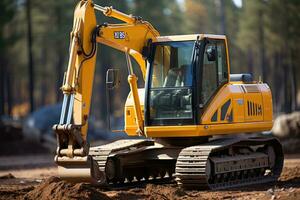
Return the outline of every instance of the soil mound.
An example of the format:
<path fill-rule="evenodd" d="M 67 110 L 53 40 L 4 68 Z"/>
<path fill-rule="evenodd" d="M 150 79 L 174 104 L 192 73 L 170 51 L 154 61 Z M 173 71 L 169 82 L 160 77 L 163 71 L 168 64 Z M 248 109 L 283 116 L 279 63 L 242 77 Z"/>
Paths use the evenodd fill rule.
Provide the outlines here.
<path fill-rule="evenodd" d="M 293 112 L 295 113 L 287 114 L 283 114 L 276 118 L 272 131 L 274 135 L 280 139 L 285 153 L 298 153 L 300 152 L 299 148 L 300 142 L 300 112 Z"/>
<path fill-rule="evenodd" d="M 180 188 L 176 185 L 167 187 L 162 185 L 156 185 L 150 184 L 146 186 L 146 194 L 150 195 L 149 196 L 149 200 L 157 200 L 176 199 L 182 199 L 182 197 L 187 196 L 189 195 L 181 188 Z"/>
<path fill-rule="evenodd" d="M 0 179 L 14 179 L 15 177 L 13 174 L 10 173 L 0 176 Z"/>
<path fill-rule="evenodd" d="M 280 138 L 300 138 L 300 112 L 294 112 L 290 114 L 284 114 L 277 117 L 274 123 L 273 129 L 272 130 L 274 134 L 275 135 Z"/>
<path fill-rule="evenodd" d="M 113 200 L 145 200 L 175 200 L 184 198 L 188 199 L 189 195 L 182 189 L 180 189 L 176 184 L 160 185 L 148 184 L 144 187 L 140 188 L 134 188 L 127 190 L 113 191 L 109 191 L 105 193 Z"/>
<path fill-rule="evenodd" d="M 89 199 L 93 200 L 96 199 L 109 200 L 110 198 L 105 194 L 101 192 L 96 190 L 96 188 L 92 187 L 92 186 L 80 183 L 81 184 L 74 184 L 63 181 L 56 177 L 50 177 L 37 186 L 36 188 L 25 195 L 24 198 L 26 200 L 36 199 L 45 200 L 52 200 L 75 199 L 79 199 L 77 200 L 85 199 Z"/>

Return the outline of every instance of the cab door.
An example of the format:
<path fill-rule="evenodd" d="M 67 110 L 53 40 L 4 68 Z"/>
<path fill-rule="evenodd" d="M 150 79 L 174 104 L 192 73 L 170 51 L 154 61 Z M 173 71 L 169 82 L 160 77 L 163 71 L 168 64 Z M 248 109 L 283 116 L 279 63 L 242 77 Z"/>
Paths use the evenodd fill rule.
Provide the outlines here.
<path fill-rule="evenodd" d="M 206 43 L 203 58 L 202 76 L 201 93 L 201 102 L 205 105 L 207 104 L 217 91 L 223 84 L 228 82 L 228 71 L 226 54 L 226 50 L 225 41 L 223 40 L 214 40 L 208 39 Z"/>
<path fill-rule="evenodd" d="M 204 113 L 210 103 L 219 90 L 224 84 L 228 83 L 228 76 L 229 72 L 227 63 L 227 59 L 226 44 L 224 39 L 205 39 L 204 42 L 203 50 L 202 54 L 202 58 L 200 62 L 200 71 L 199 73 L 200 81 L 198 82 L 199 106 L 202 111 L 200 115 Z M 221 109 L 217 109 L 213 117 L 215 122 L 224 121 L 229 121 L 222 117 Z M 223 100 L 226 102 L 225 108 L 230 109 L 232 107 L 230 99 Z"/>

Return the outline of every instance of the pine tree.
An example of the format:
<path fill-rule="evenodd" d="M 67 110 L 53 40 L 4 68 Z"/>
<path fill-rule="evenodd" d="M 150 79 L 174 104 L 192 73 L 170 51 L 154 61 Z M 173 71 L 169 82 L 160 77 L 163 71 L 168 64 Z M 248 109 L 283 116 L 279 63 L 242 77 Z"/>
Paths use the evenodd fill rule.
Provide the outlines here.
<path fill-rule="evenodd" d="M 2 0 L 0 3 L 1 10 L 0 21 L 0 116 L 4 114 L 11 114 L 12 104 L 11 84 L 12 74 L 12 70 L 8 67 L 8 63 L 9 57 L 7 53 L 8 48 L 9 50 L 10 45 L 14 43 L 14 34 L 10 35 L 6 33 L 7 31 L 9 22 L 12 20 L 16 11 L 15 8 L 16 3 L 15 1 L 7 0 Z"/>

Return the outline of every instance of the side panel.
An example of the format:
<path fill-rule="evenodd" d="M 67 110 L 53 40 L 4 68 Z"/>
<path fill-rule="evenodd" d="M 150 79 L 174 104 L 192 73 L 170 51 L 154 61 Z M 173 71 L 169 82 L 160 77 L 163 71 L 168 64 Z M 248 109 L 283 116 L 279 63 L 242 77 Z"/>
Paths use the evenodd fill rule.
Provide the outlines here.
<path fill-rule="evenodd" d="M 240 86 L 239 85 L 235 85 L 227 84 L 221 88 L 215 96 L 208 105 L 205 110 L 201 119 L 201 124 L 213 124 L 241 122 L 244 122 L 244 106 L 243 108 L 244 100 L 244 93 Z"/>
<path fill-rule="evenodd" d="M 262 95 L 263 107 L 263 113 L 264 121 L 272 121 L 273 119 L 273 111 L 272 96 L 271 91 L 268 85 L 266 84 L 262 84 L 264 85 L 260 85 L 260 90 L 262 91 Z"/>
<path fill-rule="evenodd" d="M 272 115 L 272 108 L 271 103 L 272 101 L 270 93 L 267 89 L 265 84 L 229 84 L 220 89 L 220 90 L 215 96 L 207 108 L 202 117 L 202 124 L 236 123 L 247 122 L 255 122 L 264 121 L 264 112 L 266 116 L 267 116 L 265 120 L 272 120 L 269 115 Z"/>
<path fill-rule="evenodd" d="M 252 85 L 242 85 L 242 87 L 245 92 L 244 98 L 245 102 L 244 106 L 245 110 L 245 121 L 250 122 L 259 121 L 263 121 L 263 108 L 262 93 L 261 93 L 259 85 L 255 84 L 250 84 Z"/>
<path fill-rule="evenodd" d="M 237 94 L 233 94 L 233 116 L 234 122 L 244 122 L 245 120 L 245 112 L 244 105 L 245 103 L 244 98 L 244 94 L 240 93 L 235 93 Z M 242 90 L 240 86 L 239 88 L 241 90 Z"/>
<path fill-rule="evenodd" d="M 269 130 L 271 129 L 273 124 L 272 121 L 265 121 L 267 122 L 244 123 L 222 124 L 202 125 L 180 126 L 152 126 L 144 127 L 148 137 L 188 137 L 209 136 L 219 135 L 232 134 L 236 134 L 250 132 L 259 132 Z"/>

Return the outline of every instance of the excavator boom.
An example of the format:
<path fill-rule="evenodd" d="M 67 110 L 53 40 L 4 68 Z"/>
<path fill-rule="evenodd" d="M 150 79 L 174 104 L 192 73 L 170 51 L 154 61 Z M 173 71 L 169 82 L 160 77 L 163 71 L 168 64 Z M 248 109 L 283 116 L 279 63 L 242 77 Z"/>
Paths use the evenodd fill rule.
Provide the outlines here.
<path fill-rule="evenodd" d="M 86 137 L 87 133 L 94 74 L 96 59 L 97 43 L 103 44 L 124 52 L 126 55 L 129 71 L 128 80 L 134 100 L 135 113 L 138 126 L 137 131 L 140 135 L 143 135 L 143 123 L 137 87 L 137 78 L 132 69 L 130 55 L 136 60 L 140 68 L 144 79 L 146 71 L 146 62 L 142 53 L 147 47 L 148 43 L 156 39 L 159 34 L 151 24 L 136 17 L 125 14 L 110 7 L 102 7 L 89 0 L 87 1 L 80 1 L 77 5 L 74 14 L 74 19 L 73 28 L 71 34 L 70 53 L 68 65 L 64 78 L 62 89 L 64 96 L 61 115 L 59 124 L 53 126 L 53 128 L 57 134 L 58 142 L 57 154 L 55 161 L 61 166 L 75 162 L 84 164 L 89 169 L 91 164 L 88 154 L 89 150 L 89 146 Z M 110 24 L 104 23 L 99 26 L 96 22 L 95 11 L 99 11 L 106 16 L 121 20 L 124 23 L 116 24 Z M 76 168 L 73 173 L 80 175 L 81 172 L 77 173 L 79 171 L 88 171 L 87 177 L 92 177 L 89 170 L 80 170 Z M 71 177 L 73 172 L 68 176 L 70 170 L 63 175 Z"/>

